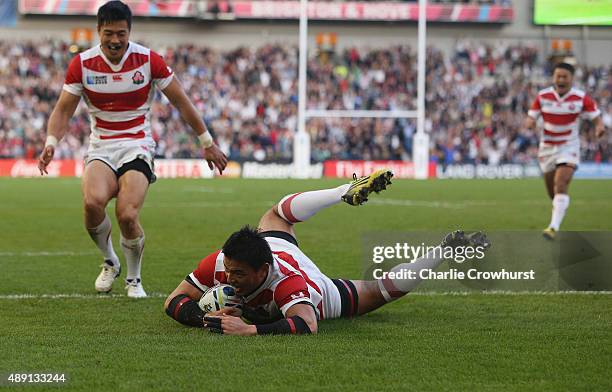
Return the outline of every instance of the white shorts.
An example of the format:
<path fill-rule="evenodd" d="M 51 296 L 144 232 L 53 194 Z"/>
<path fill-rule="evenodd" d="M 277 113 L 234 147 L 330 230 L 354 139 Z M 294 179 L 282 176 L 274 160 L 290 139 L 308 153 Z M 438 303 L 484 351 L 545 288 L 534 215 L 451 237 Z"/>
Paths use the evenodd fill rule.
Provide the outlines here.
<path fill-rule="evenodd" d="M 580 149 L 579 145 L 568 144 L 570 145 L 552 146 L 540 146 L 538 155 L 539 165 L 543 173 L 547 173 L 555 170 L 558 165 L 563 164 L 570 164 L 578 168 L 580 161 Z"/>
<path fill-rule="evenodd" d="M 106 146 L 94 148 L 90 147 L 85 158 L 85 166 L 94 160 L 99 160 L 105 163 L 116 173 L 123 165 L 136 159 L 141 159 L 148 165 L 152 173 L 154 173 L 154 162 L 153 158 L 154 150 L 154 145 L 146 144 L 137 144 L 133 143 L 125 144 L 110 144 Z"/>

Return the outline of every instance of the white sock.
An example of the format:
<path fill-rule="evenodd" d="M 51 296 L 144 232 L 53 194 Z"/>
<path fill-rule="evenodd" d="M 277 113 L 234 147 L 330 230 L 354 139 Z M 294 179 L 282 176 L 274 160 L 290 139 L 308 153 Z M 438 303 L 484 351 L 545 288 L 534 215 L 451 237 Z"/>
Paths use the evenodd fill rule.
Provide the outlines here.
<path fill-rule="evenodd" d="M 558 231 L 570 202 L 570 197 L 566 194 L 561 194 L 559 193 L 554 196 L 552 203 L 552 212 L 551 221 L 549 227 L 554 229 L 554 230 Z"/>
<path fill-rule="evenodd" d="M 285 196 L 278 204 L 278 209 L 279 215 L 289 223 L 293 223 L 302 222 L 308 219 L 322 209 L 341 202 L 341 196 L 348 191 L 350 184 L 346 184 L 336 188 L 298 193 Z"/>
<path fill-rule="evenodd" d="M 111 233 L 112 229 L 112 224 L 107 214 L 104 219 L 97 227 L 91 228 L 86 228 L 90 236 L 102 253 L 105 260 L 109 260 L 113 262 L 114 266 L 117 268 L 119 267 L 120 263 L 119 259 L 113 248 L 112 241 Z"/>
<path fill-rule="evenodd" d="M 413 290 L 422 280 L 419 276 L 419 271 L 426 269 L 434 270 L 445 260 L 439 255 L 439 251 L 437 256 L 433 251 L 422 258 L 420 258 L 410 263 L 403 263 L 394 267 L 389 271 L 391 272 L 414 271 L 414 278 L 412 279 L 405 277 L 393 279 L 381 279 L 377 281 L 381 292 L 386 301 L 389 302 L 401 297 Z"/>
<path fill-rule="evenodd" d="M 141 276 L 141 265 L 144 248 L 145 237 L 143 232 L 141 236 L 134 239 L 125 239 L 122 234 L 120 238 L 121 247 L 126 259 L 127 267 L 127 273 L 126 280 L 132 280 L 136 279 L 140 280 Z"/>

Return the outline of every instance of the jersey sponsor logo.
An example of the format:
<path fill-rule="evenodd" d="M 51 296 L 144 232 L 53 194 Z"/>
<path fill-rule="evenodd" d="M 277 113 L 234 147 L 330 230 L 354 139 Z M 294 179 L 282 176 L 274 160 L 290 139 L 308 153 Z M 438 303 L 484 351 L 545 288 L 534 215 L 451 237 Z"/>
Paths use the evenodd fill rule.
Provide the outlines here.
<path fill-rule="evenodd" d="M 107 84 L 107 77 L 106 75 L 102 76 L 94 76 L 88 75 L 90 76 L 86 76 L 86 84 L 93 85 Z"/>
<path fill-rule="evenodd" d="M 113 75 L 112 79 L 114 83 L 115 82 L 121 82 L 123 81 L 122 76 L 122 75 L 118 74 L 120 75 Z"/>
<path fill-rule="evenodd" d="M 143 74 L 139 71 L 136 71 L 133 76 L 132 79 L 133 83 L 137 85 L 143 84 L 145 80 L 145 78 Z"/>

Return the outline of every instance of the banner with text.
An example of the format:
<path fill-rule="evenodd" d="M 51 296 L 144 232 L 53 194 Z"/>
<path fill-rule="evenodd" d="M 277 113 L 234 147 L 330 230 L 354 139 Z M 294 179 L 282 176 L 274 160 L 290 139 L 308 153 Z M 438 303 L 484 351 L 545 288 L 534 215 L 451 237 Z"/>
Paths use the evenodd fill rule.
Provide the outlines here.
<path fill-rule="evenodd" d="M 299 19 L 300 2 L 295 0 L 291 1 L 261 1 L 241 0 L 229 1 L 225 0 L 215 1 L 171 0 L 162 1 L 132 0 L 129 3 L 134 16 L 159 17 L 197 18 L 217 17 L 224 20 L 245 19 L 257 20 L 278 19 L 292 20 Z M 363 21 L 418 21 L 418 3 L 367 1 L 318 2 L 310 1 L 307 9 L 309 20 Z M 514 18 L 514 10 L 512 6 L 467 4 L 457 3 L 453 4 L 427 4 L 426 15 L 428 21 L 441 22 L 500 23 L 511 23 Z M 58 15 L 95 15 L 101 1 L 65 0 L 19 0 L 19 11 L 23 14 Z"/>
<path fill-rule="evenodd" d="M 474 179 L 478 178 L 489 179 L 509 179 L 531 177 L 537 177 L 541 175 L 539 167 L 535 165 L 509 164 L 494 165 L 472 164 L 454 164 L 444 166 L 438 165 L 437 170 L 437 178 L 444 179 Z"/>
<path fill-rule="evenodd" d="M 376 170 L 383 169 L 390 169 L 394 174 L 394 178 L 414 178 L 414 166 L 413 162 L 384 160 L 376 161 L 361 161 L 355 160 L 345 161 L 329 160 L 324 163 L 324 176 L 334 178 L 352 178 L 353 172 L 358 177 L 367 175 Z M 432 162 L 429 165 L 429 177 L 435 177 L 436 173 L 436 164 Z"/>
<path fill-rule="evenodd" d="M 160 159 L 155 161 L 155 173 L 158 178 L 211 178 L 214 176 L 219 176 L 218 172 L 213 173 L 208 166 L 205 160 L 197 159 Z M 37 160 L 15 159 L 0 159 L 0 177 L 40 177 L 41 175 L 37 165 Z M 48 177 L 81 177 L 83 173 L 83 162 L 80 160 L 53 160 L 47 168 Z M 226 178 L 235 178 L 241 176 L 241 165 L 236 162 L 229 162 L 221 177 Z"/>

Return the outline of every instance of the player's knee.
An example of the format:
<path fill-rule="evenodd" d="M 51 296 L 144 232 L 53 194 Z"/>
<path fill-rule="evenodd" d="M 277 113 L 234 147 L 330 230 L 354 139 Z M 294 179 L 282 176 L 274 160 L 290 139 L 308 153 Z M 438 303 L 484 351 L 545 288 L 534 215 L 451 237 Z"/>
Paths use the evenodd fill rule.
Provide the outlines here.
<path fill-rule="evenodd" d="M 280 216 L 278 213 L 278 205 L 275 205 L 268 210 L 266 212 L 263 216 L 262 219 L 273 219 L 280 218 Z"/>
<path fill-rule="evenodd" d="M 276 230 L 287 231 L 291 230 L 291 224 L 286 221 L 278 212 L 277 205 L 276 205 L 266 211 L 262 216 L 259 223 L 259 228 L 265 231 L 268 230 Z"/>
<path fill-rule="evenodd" d="M 128 225 L 136 223 L 138 220 L 138 209 L 131 205 L 127 205 L 117 209 L 116 213 L 117 219 L 120 225 Z"/>
<path fill-rule="evenodd" d="M 106 202 L 104 199 L 94 196 L 85 196 L 83 200 L 84 205 L 84 209 L 88 212 L 97 212 L 101 210 L 104 210 L 106 206 Z"/>

